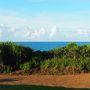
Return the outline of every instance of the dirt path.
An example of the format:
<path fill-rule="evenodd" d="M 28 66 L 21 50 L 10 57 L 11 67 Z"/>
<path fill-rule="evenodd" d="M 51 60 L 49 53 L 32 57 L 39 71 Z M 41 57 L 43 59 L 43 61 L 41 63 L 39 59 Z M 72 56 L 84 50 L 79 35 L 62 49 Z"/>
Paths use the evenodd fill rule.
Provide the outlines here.
<path fill-rule="evenodd" d="M 62 86 L 72 88 L 70 87 L 75 88 L 90 88 L 90 74 L 83 74 L 79 75 L 67 75 L 61 76 L 53 75 L 55 76 L 51 75 L 34 75 L 26 76 L 22 76 L 18 75 L 20 76 L 14 75 L 0 75 L 0 84 L 8 84 L 13 85 L 17 84 L 22 85 L 20 84 L 29 85 L 38 85 L 53 86 Z"/>

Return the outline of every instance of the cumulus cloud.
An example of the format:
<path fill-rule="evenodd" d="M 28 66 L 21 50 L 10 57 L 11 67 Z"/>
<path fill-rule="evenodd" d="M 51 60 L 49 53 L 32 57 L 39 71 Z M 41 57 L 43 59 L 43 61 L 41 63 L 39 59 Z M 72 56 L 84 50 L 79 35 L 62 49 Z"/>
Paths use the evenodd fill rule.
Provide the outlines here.
<path fill-rule="evenodd" d="M 90 29 L 80 29 L 77 31 L 77 35 L 78 34 L 82 36 L 88 36 L 90 33 Z"/>
<path fill-rule="evenodd" d="M 37 41 L 41 39 L 43 40 L 43 38 L 42 38 L 46 33 L 44 28 L 42 27 L 37 29 L 37 28 L 30 27 L 26 27 L 22 28 L 24 27 L 19 27 L 19 28 L 7 26 L 3 24 L 4 25 L 0 25 L 0 40 L 5 41 L 25 41 L 36 40 Z"/>
<path fill-rule="evenodd" d="M 8 40 L 12 37 L 14 33 L 12 32 L 10 27 L 3 25 L 5 24 L 0 24 L 0 40 L 4 41 L 2 40 Z"/>
<path fill-rule="evenodd" d="M 0 28 L 0 38 L 2 35 L 2 30 Z"/>
<path fill-rule="evenodd" d="M 36 39 L 36 41 L 39 37 L 39 39 L 43 39 L 42 38 L 46 33 L 45 29 L 43 27 L 38 30 L 38 29 L 33 30 L 30 36 L 30 39 Z"/>
<path fill-rule="evenodd" d="M 31 26 L 25 27 L 12 27 L 2 24 L 0 24 L 0 40 L 3 41 L 90 41 L 89 37 L 90 35 L 90 29 L 88 28 L 61 28 L 56 26 L 56 25 L 51 27 L 51 28 L 40 27 L 38 28 L 33 26 L 32 28 Z"/>
<path fill-rule="evenodd" d="M 54 26 L 51 30 L 50 35 L 48 36 L 53 37 L 57 32 L 57 26 Z"/>

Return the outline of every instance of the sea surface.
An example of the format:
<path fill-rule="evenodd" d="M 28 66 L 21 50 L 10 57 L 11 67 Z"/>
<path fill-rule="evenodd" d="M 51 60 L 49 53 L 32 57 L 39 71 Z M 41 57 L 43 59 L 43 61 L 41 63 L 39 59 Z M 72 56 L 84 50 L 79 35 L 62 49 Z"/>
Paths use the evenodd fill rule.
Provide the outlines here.
<path fill-rule="evenodd" d="M 69 43 L 71 42 L 15 42 L 16 44 L 28 47 L 30 47 L 35 50 L 39 50 L 44 51 L 51 50 L 51 49 L 65 46 Z M 74 42 L 77 43 L 79 45 L 90 44 L 90 42 Z"/>

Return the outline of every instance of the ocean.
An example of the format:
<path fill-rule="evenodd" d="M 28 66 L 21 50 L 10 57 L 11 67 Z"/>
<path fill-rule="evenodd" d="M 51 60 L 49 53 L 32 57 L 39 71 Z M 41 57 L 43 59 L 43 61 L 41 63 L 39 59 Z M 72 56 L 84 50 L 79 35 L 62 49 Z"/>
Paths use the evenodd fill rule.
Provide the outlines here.
<path fill-rule="evenodd" d="M 16 44 L 28 47 L 30 47 L 35 50 L 39 50 L 44 51 L 50 50 L 54 48 L 57 48 L 65 46 L 69 43 L 71 42 L 15 42 Z M 90 42 L 75 42 L 79 45 L 90 44 Z"/>

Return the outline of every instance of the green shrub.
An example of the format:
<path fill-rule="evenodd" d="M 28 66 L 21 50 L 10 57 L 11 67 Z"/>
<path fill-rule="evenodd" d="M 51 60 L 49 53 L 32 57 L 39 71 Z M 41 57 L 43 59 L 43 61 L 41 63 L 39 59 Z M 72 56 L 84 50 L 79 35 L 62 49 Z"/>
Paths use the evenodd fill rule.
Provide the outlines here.
<path fill-rule="evenodd" d="M 8 66 L 4 66 L 3 69 L 3 73 L 11 73 L 12 71 L 12 67 Z"/>
<path fill-rule="evenodd" d="M 0 65 L 0 73 L 3 73 L 3 65 Z"/>
<path fill-rule="evenodd" d="M 40 67 L 40 62 L 36 60 L 32 60 L 28 63 L 30 63 L 30 69 L 36 68 Z"/>
<path fill-rule="evenodd" d="M 21 46 L 16 44 L 12 42 L 0 42 L 0 63 L 3 63 L 4 65 L 13 67 L 14 70 L 18 69 L 19 66 L 18 65 L 27 61 L 31 59 L 33 55 L 31 54 L 33 54 L 33 50 L 30 48 Z"/>
<path fill-rule="evenodd" d="M 64 47 L 62 47 L 48 51 L 33 51 L 31 48 L 27 47 L 20 46 L 15 44 L 16 43 L 8 42 L 0 42 L 0 73 L 7 73 L 18 70 L 22 70 L 26 72 L 31 71 L 37 70 L 37 71 L 41 69 L 42 70 L 51 74 L 55 74 L 59 73 L 66 74 L 70 72 L 70 73 L 83 72 L 90 72 L 90 45 L 85 45 L 79 46 L 75 43 L 71 43 Z"/>
<path fill-rule="evenodd" d="M 79 60 L 79 61 L 77 65 L 82 71 L 90 72 L 90 58 L 82 58 L 80 59 Z"/>
<path fill-rule="evenodd" d="M 25 71 L 30 69 L 30 63 L 28 62 L 25 63 L 20 65 L 20 69 L 22 70 L 26 70 Z"/>
<path fill-rule="evenodd" d="M 32 60 L 30 61 L 20 65 L 20 69 L 23 70 L 30 70 L 31 69 L 40 67 L 40 62 L 39 62 L 35 60 Z"/>
<path fill-rule="evenodd" d="M 86 58 L 76 59 L 67 58 L 66 60 L 66 58 L 62 59 L 58 58 L 53 58 L 55 59 L 49 59 L 45 61 L 41 62 L 41 69 L 43 69 L 43 71 L 46 71 L 47 69 L 48 73 L 53 74 L 59 73 L 63 74 L 74 73 L 79 73 L 83 71 L 85 71 L 89 72 L 90 70 L 90 58 Z"/>

